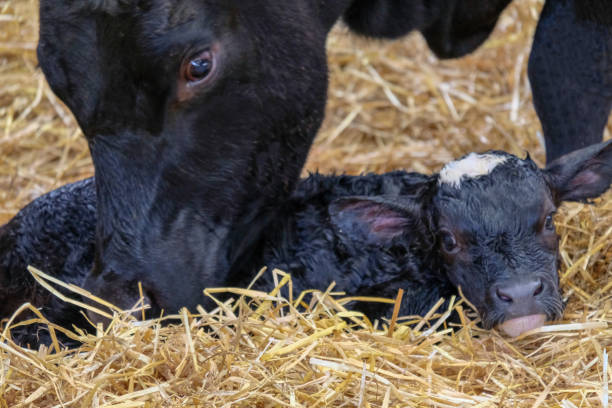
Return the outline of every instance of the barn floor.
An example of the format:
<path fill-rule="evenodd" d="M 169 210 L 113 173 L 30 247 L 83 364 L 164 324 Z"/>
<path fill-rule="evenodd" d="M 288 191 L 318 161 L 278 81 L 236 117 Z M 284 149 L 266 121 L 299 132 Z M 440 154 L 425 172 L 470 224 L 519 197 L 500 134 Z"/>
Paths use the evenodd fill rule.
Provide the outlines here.
<path fill-rule="evenodd" d="M 480 330 L 470 318 L 469 306 L 459 301 L 456 306 L 465 317 L 465 326 L 454 332 L 445 329 L 447 310 L 438 310 L 411 330 L 403 319 L 390 331 L 387 322 L 369 322 L 342 307 L 341 295 L 317 292 L 305 294 L 302 303 L 310 307 L 297 310 L 299 293 L 293 302 L 237 289 L 233 300 L 210 312 L 194 311 L 180 315 L 183 325 L 160 327 L 154 320 L 135 324 L 124 314 L 118 314 L 109 329 L 90 336 L 76 332 L 86 344 L 77 352 L 52 348 L 26 352 L 5 339 L 0 345 L 0 407 L 304 406 L 349 406 L 372 407 L 418 406 L 591 407 L 607 406 L 607 352 L 612 346 L 612 193 L 608 193 L 594 205 L 572 204 L 563 206 L 556 219 L 562 247 L 561 283 L 568 306 L 563 320 L 515 340 Z M 526 71 L 531 39 L 543 0 L 516 0 L 504 13 L 493 36 L 474 54 L 456 61 L 438 61 L 417 34 L 392 43 L 367 40 L 350 35 L 344 27 L 337 27 L 328 42 L 331 78 L 326 122 L 312 150 L 305 170 L 344 172 L 385 171 L 400 168 L 425 172 L 436 171 L 447 161 L 472 151 L 502 149 L 522 155 L 526 150 L 542 164 L 541 128 L 533 109 Z M 86 143 L 71 114 L 51 93 L 36 63 L 37 0 L 0 0 L 0 222 L 5 222 L 30 200 L 61 185 L 93 174 Z M 604 136 L 610 139 L 610 124 Z M 431 325 L 443 329 L 432 332 Z"/>

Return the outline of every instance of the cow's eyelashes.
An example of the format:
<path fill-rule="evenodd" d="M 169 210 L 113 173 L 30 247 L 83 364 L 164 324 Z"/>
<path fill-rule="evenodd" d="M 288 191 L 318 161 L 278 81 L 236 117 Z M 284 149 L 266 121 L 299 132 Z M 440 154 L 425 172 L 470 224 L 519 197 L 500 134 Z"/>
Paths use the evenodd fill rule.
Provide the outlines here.
<path fill-rule="evenodd" d="M 187 58 L 182 62 L 181 69 L 181 76 L 188 84 L 198 84 L 201 82 L 206 80 L 210 76 L 214 69 L 215 62 L 213 52 L 210 50 L 205 50 Z"/>

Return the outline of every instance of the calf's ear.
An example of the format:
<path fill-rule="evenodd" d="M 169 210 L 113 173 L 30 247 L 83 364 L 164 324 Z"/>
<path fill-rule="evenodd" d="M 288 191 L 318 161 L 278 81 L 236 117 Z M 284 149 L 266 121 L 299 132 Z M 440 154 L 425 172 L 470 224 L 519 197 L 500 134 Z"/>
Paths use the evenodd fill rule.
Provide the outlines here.
<path fill-rule="evenodd" d="M 612 139 L 605 142 L 588 146 L 565 155 L 548 164 L 544 170 L 548 182 L 553 192 L 557 204 L 563 201 L 581 201 L 599 196 L 607 190 L 612 182 Z"/>
<path fill-rule="evenodd" d="M 399 200 L 395 197 L 376 196 L 372 197 L 364 196 L 352 196 L 337 199 L 330 203 L 328 209 L 330 220 L 336 231 L 340 236 L 353 242 L 357 241 L 369 244 L 385 245 L 391 242 L 394 238 L 403 234 L 415 221 L 415 213 L 420 211 L 420 207 L 415 202 Z"/>

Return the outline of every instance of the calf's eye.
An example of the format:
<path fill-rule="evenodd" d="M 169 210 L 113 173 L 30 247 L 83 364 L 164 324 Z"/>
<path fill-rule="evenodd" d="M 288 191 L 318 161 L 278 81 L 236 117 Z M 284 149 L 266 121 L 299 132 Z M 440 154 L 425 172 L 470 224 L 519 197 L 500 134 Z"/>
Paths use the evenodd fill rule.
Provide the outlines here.
<path fill-rule="evenodd" d="M 544 228 L 550 231 L 554 230 L 555 227 L 553 217 L 553 213 L 551 213 L 547 215 L 544 222 Z"/>
<path fill-rule="evenodd" d="M 191 83 L 196 83 L 203 80 L 209 76 L 213 68 L 213 54 L 209 51 L 204 51 L 199 54 L 184 61 L 181 69 L 184 79 Z"/>
<path fill-rule="evenodd" d="M 454 235 L 449 230 L 443 229 L 440 232 L 440 240 L 443 251 L 449 254 L 453 254 L 457 253 L 460 249 L 458 245 Z"/>

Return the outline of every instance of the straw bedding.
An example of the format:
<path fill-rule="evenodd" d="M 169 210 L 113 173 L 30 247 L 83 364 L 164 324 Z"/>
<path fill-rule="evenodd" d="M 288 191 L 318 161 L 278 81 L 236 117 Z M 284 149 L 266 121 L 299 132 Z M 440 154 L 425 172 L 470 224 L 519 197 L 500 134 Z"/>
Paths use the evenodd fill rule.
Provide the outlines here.
<path fill-rule="evenodd" d="M 232 298 L 212 311 L 194 310 L 175 316 L 179 324 L 161 327 L 158 321 L 136 321 L 125 312 L 116 314 L 109 328 L 70 331 L 85 343 L 76 351 L 59 350 L 56 344 L 33 352 L 17 347 L 9 339 L 0 343 L 0 407 L 14 407 L 303 406 L 395 407 L 400 406 L 540 406 L 584 407 L 608 406 L 609 373 L 607 352 L 612 344 L 612 192 L 590 205 L 566 204 L 556 218 L 561 240 L 561 283 L 568 304 L 564 320 L 513 340 L 478 328 L 470 307 L 462 300 L 454 302 L 465 324 L 453 332 L 445 320 L 448 310 L 435 310 L 423 320 L 400 317 L 396 320 L 372 322 L 343 308 L 342 294 L 333 293 L 333 287 L 283 299 L 271 294 L 233 289 Z M 532 106 L 526 70 L 530 42 L 542 1 L 518 0 L 504 13 L 493 36 L 478 52 L 457 61 L 437 61 L 417 34 L 396 42 L 381 42 L 356 38 L 338 26 L 329 40 L 331 83 L 326 121 L 309 158 L 307 169 L 354 173 L 402 168 L 424 172 L 437 171 L 444 162 L 468 152 L 499 148 L 521 154 L 526 150 L 542 163 L 541 130 Z M 6 221 L 22 206 L 45 191 L 93 174 L 87 146 L 69 111 L 53 96 L 36 66 L 37 2 L 33 0 L 0 1 L 0 222 Z M 278 271 L 279 284 L 290 284 L 290 279 Z M 58 284 L 37 273 L 40 280 L 55 288 Z"/>

